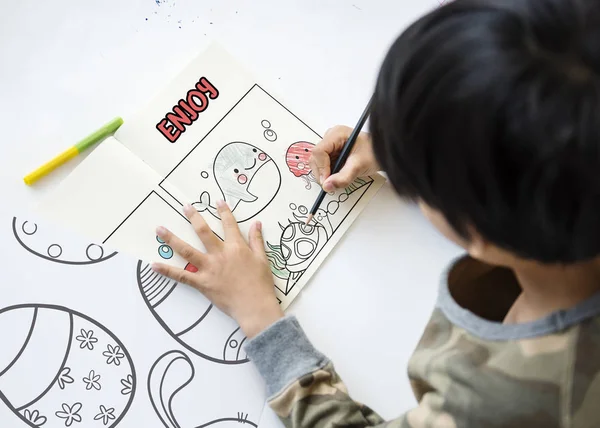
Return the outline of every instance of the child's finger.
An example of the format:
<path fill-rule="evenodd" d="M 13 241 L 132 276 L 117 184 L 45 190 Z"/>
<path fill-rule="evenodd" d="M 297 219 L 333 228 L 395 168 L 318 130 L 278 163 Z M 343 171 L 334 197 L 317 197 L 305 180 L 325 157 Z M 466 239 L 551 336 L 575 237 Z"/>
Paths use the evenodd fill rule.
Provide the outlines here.
<path fill-rule="evenodd" d="M 351 184 L 357 177 L 359 172 L 359 169 L 357 165 L 349 159 L 343 167 L 338 173 L 334 174 L 327 179 L 323 184 L 323 188 L 326 192 L 330 192 L 340 188 L 344 188 Z"/>
<path fill-rule="evenodd" d="M 180 283 L 182 283 L 196 287 L 195 282 L 195 278 L 194 274 L 188 271 L 168 265 L 160 263 L 152 263 L 152 270 L 155 272 L 172 279 Z"/>
<path fill-rule="evenodd" d="M 251 228 L 249 235 L 249 243 L 250 247 L 254 253 L 260 256 L 266 260 L 266 255 L 264 245 L 264 241 L 262 233 L 262 226 L 261 222 L 257 221 Z"/>
<path fill-rule="evenodd" d="M 157 236 L 160 238 L 184 259 L 199 268 L 202 266 L 204 259 L 204 255 L 194 247 L 179 238 L 164 227 L 158 227 L 156 230 Z"/>
<path fill-rule="evenodd" d="M 335 126 L 326 132 L 322 141 L 316 145 L 311 154 L 311 158 L 309 162 L 312 171 L 315 178 L 319 184 L 323 184 L 330 174 L 333 160 L 337 158 L 352 130 L 353 129 L 343 126 Z"/>
<path fill-rule="evenodd" d="M 189 204 L 184 207 L 184 212 L 201 241 L 209 252 L 218 250 L 221 247 L 222 243 L 213 232 L 202 216 Z"/>
<path fill-rule="evenodd" d="M 225 241 L 243 241 L 243 238 L 239 229 L 237 222 L 234 217 L 230 209 L 226 203 L 222 200 L 217 202 L 217 210 L 223 226 L 225 238 Z"/>
<path fill-rule="evenodd" d="M 318 145 L 312 150 L 311 156 L 309 160 L 309 164 L 315 178 L 320 185 L 322 183 L 329 177 L 331 165 L 331 160 L 329 155 L 326 150 L 326 148 Z"/>

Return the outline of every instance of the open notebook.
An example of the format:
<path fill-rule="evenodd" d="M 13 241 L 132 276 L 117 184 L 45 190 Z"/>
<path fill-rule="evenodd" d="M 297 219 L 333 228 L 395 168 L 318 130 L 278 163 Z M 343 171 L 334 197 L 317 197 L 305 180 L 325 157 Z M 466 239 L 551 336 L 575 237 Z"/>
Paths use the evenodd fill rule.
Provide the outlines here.
<path fill-rule="evenodd" d="M 42 213 L 112 248 L 131 254 L 147 263 L 159 261 L 194 269 L 155 236 L 155 228 L 161 224 L 202 251 L 203 246 L 182 213 L 183 204 L 190 203 L 201 212 L 217 236 L 222 237 L 222 229 L 215 207 L 217 199 L 225 199 L 246 236 L 253 220 L 262 220 L 267 254 L 271 264 L 277 296 L 283 308 L 287 307 L 311 277 L 344 233 L 385 181 L 380 175 L 358 179 L 347 188 L 328 195 L 311 224 L 304 224 L 309 209 L 320 191 L 308 163 L 311 150 L 321 137 L 273 96 L 249 73 L 218 45 L 213 44 L 190 64 L 145 108 L 134 117 L 126 120 L 116 134 L 99 145 L 40 206 Z M 147 298 L 158 301 L 166 298 L 170 290 L 158 288 Z"/>

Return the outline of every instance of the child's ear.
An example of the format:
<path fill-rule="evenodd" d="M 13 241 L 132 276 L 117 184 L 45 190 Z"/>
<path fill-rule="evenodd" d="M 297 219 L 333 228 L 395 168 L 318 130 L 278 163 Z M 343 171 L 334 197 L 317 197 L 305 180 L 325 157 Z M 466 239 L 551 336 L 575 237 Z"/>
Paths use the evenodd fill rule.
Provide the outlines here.
<path fill-rule="evenodd" d="M 466 250 L 473 258 L 481 260 L 485 260 L 489 257 L 489 253 L 493 246 L 472 226 L 468 226 L 467 229 L 468 229 L 469 239 L 466 245 Z"/>
<path fill-rule="evenodd" d="M 501 266 L 511 266 L 514 261 L 513 255 L 509 252 L 499 247 L 482 236 L 478 231 L 469 226 L 468 230 L 470 238 L 466 246 L 466 249 L 470 256 L 476 259 L 492 265 Z"/>

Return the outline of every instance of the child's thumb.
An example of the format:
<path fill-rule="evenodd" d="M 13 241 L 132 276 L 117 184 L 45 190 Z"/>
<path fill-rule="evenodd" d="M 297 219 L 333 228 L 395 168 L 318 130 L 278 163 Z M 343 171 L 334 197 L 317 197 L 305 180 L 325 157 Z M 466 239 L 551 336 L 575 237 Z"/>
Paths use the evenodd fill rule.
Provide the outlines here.
<path fill-rule="evenodd" d="M 350 165 L 346 164 L 338 173 L 332 175 L 326 179 L 323 185 L 323 189 L 327 192 L 331 192 L 337 189 L 344 188 L 351 184 L 357 176 L 357 170 L 351 163 Z"/>

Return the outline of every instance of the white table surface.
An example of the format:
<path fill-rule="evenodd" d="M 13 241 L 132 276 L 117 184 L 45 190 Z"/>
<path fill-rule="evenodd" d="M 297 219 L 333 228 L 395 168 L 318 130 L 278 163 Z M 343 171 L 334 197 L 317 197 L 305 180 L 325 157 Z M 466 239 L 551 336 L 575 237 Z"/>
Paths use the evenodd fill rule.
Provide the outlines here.
<path fill-rule="evenodd" d="M 321 132 L 338 123 L 353 126 L 367 101 L 382 57 L 395 36 L 420 14 L 437 5 L 437 0 L 254 0 L 166 0 L 157 5 L 155 0 L 2 0 L 0 11 L 0 179 L 3 205 L 26 209 L 64 177 L 80 160 L 74 161 L 32 189 L 21 183 L 24 175 L 116 115 L 126 117 L 144 104 L 169 79 L 173 77 L 211 39 L 219 41 L 254 72 L 271 81 L 270 90 L 282 96 L 290 108 Z M 402 203 L 387 184 L 377 195 L 289 310 L 298 317 L 313 342 L 332 359 L 354 398 L 371 406 L 386 418 L 392 418 L 415 405 L 406 376 L 406 365 L 433 307 L 440 273 L 459 250 L 443 240 L 414 208 Z M 265 411 L 261 427 L 281 426 L 271 411 Z"/>

